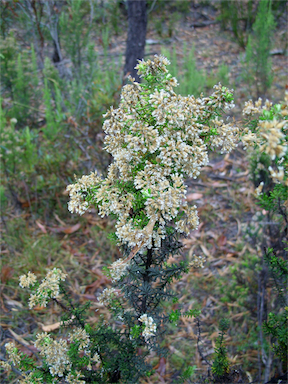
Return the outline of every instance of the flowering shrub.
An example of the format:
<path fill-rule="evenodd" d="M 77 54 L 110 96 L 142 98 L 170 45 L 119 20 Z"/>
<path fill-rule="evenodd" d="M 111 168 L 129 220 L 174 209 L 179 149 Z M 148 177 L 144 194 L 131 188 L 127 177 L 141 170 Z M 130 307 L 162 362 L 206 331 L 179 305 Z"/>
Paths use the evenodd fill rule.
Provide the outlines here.
<path fill-rule="evenodd" d="M 249 155 L 250 153 L 251 172 L 255 185 L 266 182 L 267 184 L 270 178 L 276 184 L 282 185 L 283 187 L 288 186 L 288 135 L 287 131 L 288 125 L 288 93 L 286 93 L 284 103 L 274 105 L 267 99 L 263 106 L 261 97 L 254 105 L 251 100 L 245 103 L 243 111 L 243 115 L 247 117 L 247 126 L 243 133 L 244 133 L 242 140 L 245 146 L 250 148 Z M 262 189 L 257 190 L 258 195 Z"/>
<path fill-rule="evenodd" d="M 158 356 L 164 356 L 168 352 L 160 346 L 167 322 L 177 322 L 181 316 L 196 316 L 200 311 L 194 310 L 182 312 L 178 309 L 167 314 L 163 312 L 162 303 L 170 299 L 177 303 L 177 295 L 168 287 L 173 279 L 178 279 L 192 267 L 203 267 L 203 258 L 197 256 L 190 262 L 169 263 L 169 257 L 177 255 L 182 246 L 178 240 L 180 235 L 185 235 L 198 226 L 197 206 L 189 207 L 185 198 L 187 190 L 184 181 L 186 176 L 197 178 L 201 170 L 208 162 L 208 149 L 220 147 L 222 153 L 231 151 L 237 144 L 239 130 L 233 123 L 225 122 L 220 116 L 234 106 L 232 91 L 218 84 L 211 96 L 196 98 L 192 96 L 184 97 L 176 94 L 172 89 L 177 86 L 177 80 L 170 75 L 166 68 L 169 62 L 165 57 L 154 56 L 154 61 L 140 61 L 136 68 L 143 81 L 140 85 L 130 78 L 131 83 L 123 87 L 119 108 L 107 112 L 103 128 L 106 133 L 105 148 L 114 158 L 105 178 L 95 172 L 81 178 L 67 188 L 70 194 L 69 211 L 83 214 L 96 205 L 100 216 L 108 215 L 117 219 L 114 237 L 123 251 L 123 259 L 116 260 L 106 271 L 118 288 L 106 288 L 99 297 L 99 302 L 109 308 L 117 322 L 122 322 L 120 331 L 103 323 L 93 329 L 85 324 L 84 309 L 76 309 L 62 287 L 63 273 L 54 268 L 39 285 L 32 274 L 19 278 L 22 287 L 35 286 L 30 301 L 30 307 L 37 305 L 46 305 L 48 298 L 56 301 L 63 309 L 66 314 L 63 318 L 64 324 L 77 327 L 67 339 L 54 340 L 45 334 L 38 335 L 36 345 L 45 363 L 45 369 L 35 369 L 33 379 L 50 377 L 50 382 L 56 382 L 64 377 L 67 382 L 92 382 L 125 382 L 134 383 L 151 369 L 145 360 L 149 350 L 154 350 Z M 68 307 L 62 304 L 61 293 L 68 302 Z M 49 354 L 53 349 L 54 355 Z"/>
<path fill-rule="evenodd" d="M 169 63 L 167 58 L 155 56 L 154 61 L 141 61 L 136 67 L 144 81 L 140 85 L 131 79 L 131 84 L 124 86 L 121 95 L 120 107 L 107 112 L 103 128 L 106 133 L 105 148 L 116 159 L 109 167 L 107 177 L 103 179 L 94 172 L 79 179 L 76 184 L 67 187 L 70 194 L 69 211 L 81 214 L 96 204 L 100 216 L 113 215 L 117 217 L 116 234 L 119 245 L 138 246 L 140 254 L 148 249 L 161 247 L 161 240 L 166 237 L 173 222 L 178 233 L 189 233 L 189 230 L 197 228 L 198 222 L 196 207 L 188 207 L 185 197 L 186 189 L 184 182 L 184 176 L 196 178 L 200 173 L 201 168 L 208 164 L 208 148 L 213 147 L 222 147 L 222 152 L 229 151 L 236 146 L 238 130 L 232 123 L 226 123 L 219 118 L 221 112 L 228 110 L 234 106 L 232 92 L 221 85 L 214 86 L 215 92 L 209 97 L 195 98 L 191 96 L 184 97 L 176 94 L 172 89 L 177 86 L 177 80 L 171 77 L 166 68 Z"/>
<path fill-rule="evenodd" d="M 287 289 L 287 273 L 288 269 L 287 262 L 287 237 L 288 183 L 288 93 L 286 93 L 284 102 L 274 105 L 267 100 L 263 106 L 261 98 L 254 104 L 250 101 L 246 103 L 243 112 L 248 118 L 246 130 L 242 140 L 249 147 L 252 178 L 257 187 L 255 193 L 259 205 L 264 209 L 266 222 L 261 223 L 263 256 L 273 278 L 277 290 L 278 298 L 281 307 L 277 313 L 270 312 L 267 319 L 263 324 L 264 332 L 272 336 L 273 350 L 276 356 L 282 360 L 284 372 L 287 367 L 287 354 L 288 338 L 287 333 L 288 319 L 287 314 L 288 306 L 286 293 Z"/>

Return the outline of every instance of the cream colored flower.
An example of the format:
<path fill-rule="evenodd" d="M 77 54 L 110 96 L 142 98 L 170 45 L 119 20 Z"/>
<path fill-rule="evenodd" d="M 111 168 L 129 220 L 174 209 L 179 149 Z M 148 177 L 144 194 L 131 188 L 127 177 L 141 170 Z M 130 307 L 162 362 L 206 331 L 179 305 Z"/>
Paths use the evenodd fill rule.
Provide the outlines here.
<path fill-rule="evenodd" d="M 40 355 L 46 358 L 45 360 L 49 367 L 49 370 L 52 376 L 56 376 L 63 377 L 65 371 L 70 370 L 71 364 L 70 360 L 67 354 L 68 348 L 67 340 L 62 339 L 54 340 L 45 332 L 37 335 L 36 338 L 35 347 L 40 350 Z"/>
<path fill-rule="evenodd" d="M 42 281 L 36 291 L 36 292 L 30 295 L 29 304 L 30 309 L 37 305 L 45 307 L 51 298 L 58 298 L 60 294 L 60 287 L 59 285 L 61 280 L 64 281 L 67 275 L 57 268 L 53 268 L 55 269 L 48 271 L 46 277 Z"/>
<path fill-rule="evenodd" d="M 147 314 L 142 314 L 144 315 L 140 316 L 138 320 L 143 323 L 144 323 L 145 327 L 143 333 L 142 331 L 143 338 L 144 336 L 146 343 L 150 337 L 155 335 L 157 327 L 152 317 L 148 317 Z"/>
<path fill-rule="evenodd" d="M 5 344 L 5 348 L 8 355 L 8 362 L 12 363 L 14 366 L 18 366 L 21 360 L 20 354 L 18 350 L 18 349 L 13 342 L 10 342 Z"/>
<path fill-rule="evenodd" d="M 75 328 L 69 335 L 69 339 L 71 342 L 75 342 L 79 343 L 79 351 L 86 350 L 88 349 L 90 342 L 90 338 L 85 329 L 79 328 Z"/>
<path fill-rule="evenodd" d="M 23 288 L 29 287 L 30 285 L 34 285 L 37 281 L 37 276 L 29 271 L 27 275 L 23 275 L 19 277 L 20 282 L 19 285 Z"/>
<path fill-rule="evenodd" d="M 255 190 L 254 195 L 257 197 L 261 194 L 263 189 L 264 183 L 265 182 L 261 182 L 257 188 Z"/>
<path fill-rule="evenodd" d="M 109 304 L 113 298 L 118 296 L 118 292 L 116 289 L 112 288 L 105 288 L 102 293 L 98 296 L 98 300 L 100 304 L 104 306 L 105 305 L 109 305 Z M 113 275 L 114 273 L 114 267 L 113 269 Z"/>

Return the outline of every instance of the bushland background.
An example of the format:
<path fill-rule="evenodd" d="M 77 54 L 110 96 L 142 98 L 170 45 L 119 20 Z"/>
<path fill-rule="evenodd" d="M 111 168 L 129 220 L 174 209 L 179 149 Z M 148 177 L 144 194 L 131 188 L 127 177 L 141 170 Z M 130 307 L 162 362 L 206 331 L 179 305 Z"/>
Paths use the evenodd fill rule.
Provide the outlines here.
<path fill-rule="evenodd" d="M 80 217 L 68 212 L 66 186 L 82 175 L 96 169 L 104 174 L 112 160 L 103 149 L 102 116 L 111 105 L 117 106 L 122 85 L 128 72 L 125 64 L 128 24 L 127 2 L 87 0 L 53 1 L 13 0 L 1 2 L 0 48 L 1 70 L 1 190 L 1 286 L 0 290 L 1 322 L 1 352 L 4 357 L 4 344 L 11 339 L 15 339 L 25 353 L 34 354 L 33 339 L 38 330 L 59 330 L 59 313 L 56 307 L 28 309 L 28 293 L 19 288 L 18 277 L 29 271 L 44 277 L 47 268 L 58 267 L 68 273 L 72 296 L 80 302 L 92 301 L 89 323 L 94 324 L 102 312 L 108 318 L 111 314 L 98 304 L 97 295 L 111 283 L 101 269 L 121 256 L 118 249 L 106 238 L 113 230 L 113 220 L 99 218 L 93 211 Z M 230 364 L 241 367 L 251 382 L 267 382 L 271 376 L 283 375 L 285 369 L 272 352 L 273 337 L 263 334 L 262 326 L 270 311 L 279 311 L 279 304 L 271 275 L 263 259 L 263 247 L 271 244 L 275 222 L 264 221 L 266 213 L 255 202 L 253 181 L 246 152 L 240 146 L 229 155 L 211 155 L 211 161 L 197 181 L 188 179 L 188 202 L 198 206 L 201 225 L 183 241 L 187 257 L 197 252 L 207 258 L 204 268 L 190 273 L 177 283 L 177 290 L 188 309 L 196 306 L 202 311 L 199 320 L 181 318 L 177 325 L 168 330 L 164 343 L 171 352 L 169 360 L 150 355 L 156 373 L 145 382 L 172 382 L 175 375 L 188 366 L 192 366 L 194 373 L 189 382 L 201 382 L 214 358 L 215 342 L 219 334 L 219 324 L 222 317 L 230 319 L 229 328 L 224 338 Z M 283 100 L 287 82 L 287 2 L 271 0 L 272 25 L 258 34 L 255 25 L 260 1 L 215 1 L 211 0 L 175 1 L 146 1 L 147 23 L 145 58 L 152 58 L 154 54 L 163 54 L 171 60 L 170 70 L 180 83 L 178 90 L 182 95 L 208 93 L 217 82 L 235 90 L 234 120 L 243 125 L 241 111 L 246 100 L 261 97 L 275 103 Z M 8 380 L 2 373 L 2 382 L 14 382 L 17 378 L 16 372 Z"/>

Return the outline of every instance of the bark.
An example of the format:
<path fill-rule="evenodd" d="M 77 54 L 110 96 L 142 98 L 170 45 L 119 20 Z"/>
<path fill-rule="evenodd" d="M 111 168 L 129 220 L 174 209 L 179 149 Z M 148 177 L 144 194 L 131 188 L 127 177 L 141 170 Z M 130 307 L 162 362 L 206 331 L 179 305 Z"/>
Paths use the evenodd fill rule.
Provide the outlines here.
<path fill-rule="evenodd" d="M 130 74 L 138 83 L 140 80 L 136 70 L 134 69 L 138 62 L 138 60 L 142 60 L 144 56 L 145 45 L 147 24 L 147 19 L 146 0 L 130 0 L 127 1 L 128 13 L 128 33 L 126 51 L 126 58 L 124 70 L 124 75 L 126 76 Z"/>

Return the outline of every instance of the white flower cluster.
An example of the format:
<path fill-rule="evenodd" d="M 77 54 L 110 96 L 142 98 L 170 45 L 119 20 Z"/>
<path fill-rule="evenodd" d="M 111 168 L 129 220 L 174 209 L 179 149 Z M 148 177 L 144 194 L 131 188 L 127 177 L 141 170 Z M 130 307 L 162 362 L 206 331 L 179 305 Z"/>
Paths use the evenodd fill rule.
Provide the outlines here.
<path fill-rule="evenodd" d="M 65 381 L 67 381 L 67 383 L 72 384 L 83 384 L 87 382 L 85 380 L 81 380 L 80 378 L 81 374 L 81 372 L 76 371 L 75 374 L 72 374 L 71 372 L 65 377 Z"/>
<path fill-rule="evenodd" d="M 288 154 L 288 136 L 287 132 L 288 126 L 288 122 L 287 118 L 288 114 L 288 93 L 286 91 L 284 103 L 273 106 L 273 105 L 268 99 L 263 106 L 261 97 L 254 105 L 251 100 L 245 103 L 245 106 L 243 110 L 243 115 L 252 117 L 255 114 L 262 115 L 261 119 L 259 120 L 254 132 L 251 132 L 247 127 L 244 131 L 244 135 L 242 139 L 244 146 L 248 147 L 257 148 L 260 157 L 260 153 L 266 153 L 271 159 L 273 162 L 277 158 L 278 165 L 278 169 L 274 169 L 270 165 L 268 169 L 272 178 L 275 183 L 279 183 L 288 186 L 288 164 L 287 160 Z M 261 194 L 263 186 L 260 184 L 255 193 L 257 195 Z M 263 165 L 259 163 L 259 168 L 263 167 Z"/>
<path fill-rule="evenodd" d="M 70 372 L 72 364 L 68 356 L 69 347 L 67 341 L 63 339 L 54 340 L 45 332 L 36 336 L 35 347 L 40 351 L 40 355 L 44 357 L 47 364 L 48 364 L 51 375 L 54 376 L 63 377 L 65 372 L 69 372 L 65 379 L 70 383 L 81 383 L 85 381 L 79 380 L 80 374 L 76 373 L 76 376 Z M 89 362 L 87 366 L 87 370 L 92 370 L 92 364 L 94 363 L 98 364 L 101 360 L 99 355 L 96 351 L 92 357 L 91 352 L 89 348 L 90 344 L 90 338 L 86 331 L 80 328 L 76 328 L 68 336 L 69 341 L 79 343 L 78 351 L 83 351 L 85 355 L 89 357 Z"/>
<path fill-rule="evenodd" d="M 29 285 L 34 285 L 37 281 L 37 276 L 29 271 L 27 275 L 23 275 L 19 277 L 20 284 L 19 282 L 20 287 L 25 288 L 31 286 Z"/>
<path fill-rule="evenodd" d="M 85 201 L 85 198 L 87 193 L 91 187 L 95 187 L 98 183 L 103 181 L 97 174 L 97 172 L 92 172 L 89 176 L 84 175 L 76 183 L 70 185 L 66 188 L 70 195 L 70 200 L 68 204 L 68 209 L 71 213 L 75 212 L 81 215 L 85 213 L 89 207 L 89 203 Z"/>
<path fill-rule="evenodd" d="M 263 188 L 264 184 L 263 180 L 255 190 L 254 192 L 254 196 L 257 197 L 261 195 Z"/>
<path fill-rule="evenodd" d="M 280 158 L 283 157 L 288 150 L 288 146 L 284 144 L 285 136 L 281 129 L 286 125 L 288 128 L 288 121 L 284 120 L 279 123 L 276 119 L 271 121 L 263 121 L 259 122 L 259 127 L 258 134 L 260 137 L 260 146 L 259 148 L 260 152 L 264 152 L 269 155 L 273 161 L 276 157 Z"/>
<path fill-rule="evenodd" d="M 115 282 L 120 280 L 122 276 L 124 276 L 129 265 L 129 262 L 125 262 L 125 260 L 121 258 L 116 261 L 112 263 L 109 269 L 112 282 Z"/>
<path fill-rule="evenodd" d="M 34 293 L 30 295 L 29 302 L 29 308 L 31 309 L 37 305 L 42 306 L 46 306 L 49 299 L 59 297 L 60 293 L 60 287 L 59 289 L 60 280 L 64 281 L 66 279 L 67 275 L 57 268 L 53 268 L 55 269 L 48 271 L 48 273 Z M 28 287 L 31 285 L 35 285 L 37 281 L 37 276 L 29 271 L 27 275 L 23 275 L 19 277 L 20 282 L 19 285 L 23 288 Z"/>
<path fill-rule="evenodd" d="M 140 316 L 138 320 L 143 323 L 144 323 L 145 327 L 143 332 L 142 333 L 143 338 L 144 336 L 146 343 L 148 340 L 151 336 L 155 336 L 156 330 L 156 325 L 152 317 L 148 317 L 147 314 L 142 314 L 144 315 Z"/>
<path fill-rule="evenodd" d="M 36 335 L 35 347 L 40 351 L 40 355 L 44 358 L 49 368 L 50 373 L 54 377 L 58 377 L 63 378 L 65 374 L 65 382 L 73 384 L 80 384 L 86 382 L 80 379 L 81 373 L 76 371 L 72 373 L 71 370 L 72 364 L 68 356 L 69 346 L 68 341 L 64 339 L 53 340 L 47 332 L 44 332 Z M 78 343 L 78 351 L 83 352 L 89 359 L 87 366 L 87 370 L 92 370 L 92 364 L 97 364 L 101 362 L 99 354 L 96 351 L 93 356 L 91 355 L 90 344 L 90 337 L 84 329 L 76 328 L 68 336 L 69 343 Z M 15 345 L 14 343 L 6 343 L 5 346 L 8 357 L 7 362 L 1 362 L 1 367 L 8 371 L 11 370 L 11 364 L 21 370 L 21 353 Z M 25 384 L 42 382 L 41 378 L 38 379 L 34 377 L 34 371 L 27 374 L 23 371 L 22 378 L 19 383 Z"/>
<path fill-rule="evenodd" d="M 40 351 L 40 355 L 44 357 L 49 367 L 49 370 L 52 376 L 56 376 L 63 377 L 65 371 L 70 370 L 71 366 L 71 362 L 67 354 L 68 350 L 68 345 L 67 340 L 61 339 L 53 340 L 46 332 L 36 335 L 36 339 L 35 346 Z"/>
<path fill-rule="evenodd" d="M 14 364 L 12 365 L 16 366 L 19 364 L 21 359 L 18 350 L 13 342 L 10 342 L 5 344 L 6 351 L 8 355 L 8 362 Z"/>
<path fill-rule="evenodd" d="M 155 56 L 153 61 L 140 61 L 136 68 L 145 81 L 140 84 L 133 81 L 122 89 L 120 106 L 117 110 L 112 108 L 106 113 L 103 128 L 106 134 L 105 141 L 105 148 L 114 158 L 114 162 L 109 166 L 107 178 L 103 180 L 93 174 L 85 177 L 89 180 L 88 189 L 82 178 L 73 186 L 67 186 L 70 193 L 69 209 L 81 214 L 90 207 L 83 194 L 90 188 L 90 203 L 98 205 L 100 216 L 113 214 L 117 216 L 116 233 L 119 243 L 132 247 L 141 245 L 144 249 L 161 246 L 161 241 L 166 235 L 167 223 L 174 221 L 178 232 L 182 233 L 198 227 L 198 217 L 195 207 L 189 207 L 186 200 L 186 187 L 184 183 L 184 176 L 197 178 L 202 167 L 208 163 L 208 149 L 206 138 L 213 147 L 222 147 L 222 151 L 229 151 L 235 147 L 238 136 L 238 128 L 217 118 L 217 108 L 227 110 L 233 107 L 231 91 L 218 84 L 210 97 L 179 96 L 172 90 L 178 83 L 167 71 L 168 60 L 161 56 Z M 153 230 L 149 231 L 144 226 L 152 219 L 155 224 Z M 180 218 L 181 211 L 185 216 Z"/>
<path fill-rule="evenodd" d="M 105 305 L 109 305 L 112 299 L 116 296 L 118 296 L 118 291 L 114 288 L 105 288 L 102 293 L 98 296 L 98 300 L 100 304 L 104 306 Z"/>
<path fill-rule="evenodd" d="M 90 338 L 85 329 L 79 328 L 75 328 L 69 335 L 69 340 L 72 342 L 79 342 L 79 351 L 83 351 L 86 350 L 87 352 L 90 342 Z"/>

